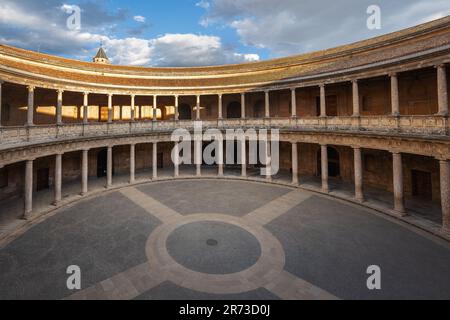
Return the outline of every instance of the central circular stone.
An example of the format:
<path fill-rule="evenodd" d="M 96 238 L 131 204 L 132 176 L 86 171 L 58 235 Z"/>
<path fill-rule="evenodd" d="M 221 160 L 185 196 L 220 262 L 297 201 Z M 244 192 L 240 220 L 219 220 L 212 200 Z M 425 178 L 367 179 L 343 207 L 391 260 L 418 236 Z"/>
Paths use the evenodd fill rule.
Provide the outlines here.
<path fill-rule="evenodd" d="M 211 274 L 228 274 L 242 271 L 250 267 L 255 264 L 261 255 L 261 247 L 257 239 L 249 232 L 235 225 L 223 222 L 209 221 L 200 221 L 186 224 L 174 230 L 167 239 L 166 246 L 168 252 L 174 260 L 185 267 L 194 271 Z"/>

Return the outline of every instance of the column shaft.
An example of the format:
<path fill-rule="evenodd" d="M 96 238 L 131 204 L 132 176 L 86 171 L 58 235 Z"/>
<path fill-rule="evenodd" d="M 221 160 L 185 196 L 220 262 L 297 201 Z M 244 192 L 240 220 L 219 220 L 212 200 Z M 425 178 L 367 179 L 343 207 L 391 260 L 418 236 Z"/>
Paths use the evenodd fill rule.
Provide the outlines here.
<path fill-rule="evenodd" d="M 113 151 L 112 146 L 108 146 L 107 149 L 107 188 L 113 187 L 112 186 L 113 182 L 112 179 L 113 155 Z"/>
<path fill-rule="evenodd" d="M 326 98 L 325 85 L 323 84 L 324 85 L 320 85 L 320 117 L 325 117 L 327 116 L 326 109 Z"/>
<path fill-rule="evenodd" d="M 88 123 L 88 95 L 89 95 L 86 91 L 83 95 L 83 123 Z"/>
<path fill-rule="evenodd" d="M 196 172 L 196 176 L 201 176 L 202 155 L 202 142 L 201 140 L 196 138 L 194 148 L 195 156 Z"/>
<path fill-rule="evenodd" d="M 353 80 L 352 83 L 352 88 L 353 106 L 353 116 L 355 117 L 359 117 L 360 115 L 360 106 L 359 87 L 358 82 L 357 80 Z"/>
<path fill-rule="evenodd" d="M 394 210 L 403 216 L 405 213 L 404 197 L 403 176 L 402 157 L 401 153 L 393 153 L 393 176 L 394 198 Z"/>
<path fill-rule="evenodd" d="M 218 148 L 217 152 L 218 162 L 218 176 L 223 176 L 224 174 L 224 164 L 223 145 L 223 141 L 224 140 L 220 139 L 218 141 Z"/>
<path fill-rule="evenodd" d="M 54 205 L 58 205 L 62 198 L 62 154 L 56 154 L 55 159 L 55 167 L 54 180 L 55 178 L 54 185 Z"/>
<path fill-rule="evenodd" d="M 135 94 L 131 95 L 131 121 L 135 121 L 136 117 L 135 106 L 135 95 L 133 95 Z"/>
<path fill-rule="evenodd" d="M 81 195 L 85 195 L 88 191 L 88 150 L 82 150 L 82 180 Z"/>
<path fill-rule="evenodd" d="M 270 118 L 270 96 L 269 91 L 265 91 L 265 116 L 266 118 Z"/>
<path fill-rule="evenodd" d="M 34 118 L 34 87 L 30 86 L 29 88 L 28 86 L 28 98 L 27 117 L 27 124 L 28 126 L 32 126 L 34 123 L 33 116 Z"/>
<path fill-rule="evenodd" d="M 321 169 L 322 187 L 322 191 L 325 192 L 329 193 L 328 174 L 328 149 L 327 145 L 321 145 Z"/>
<path fill-rule="evenodd" d="M 179 119 L 179 97 L 177 94 L 175 97 L 175 113 L 174 117 L 175 121 L 178 121 Z"/>
<path fill-rule="evenodd" d="M 157 97 L 155 94 L 153 97 L 153 106 L 152 110 L 153 112 L 152 121 L 157 121 Z"/>
<path fill-rule="evenodd" d="M 245 136 L 241 141 L 241 175 L 242 177 L 246 177 L 247 176 L 247 172 L 246 149 L 246 141 Z"/>
<path fill-rule="evenodd" d="M 113 114 L 112 97 L 113 97 L 112 94 L 108 94 L 108 123 L 111 123 L 113 120 Z"/>
<path fill-rule="evenodd" d="M 25 166 L 25 176 L 24 197 L 24 219 L 28 219 L 31 217 L 33 205 L 33 160 L 27 160 Z"/>
<path fill-rule="evenodd" d="M 400 114 L 399 96 L 398 85 L 398 78 L 397 74 L 392 74 L 391 77 L 391 101 L 392 115 L 395 116 L 399 116 Z"/>
<path fill-rule="evenodd" d="M 442 214 L 443 228 L 444 232 L 450 233 L 450 161 L 446 160 L 440 162 L 440 179 L 441 201 Z"/>
<path fill-rule="evenodd" d="M 298 185 L 299 181 L 298 172 L 298 144 L 296 143 L 292 143 L 292 182 L 294 185 Z"/>
<path fill-rule="evenodd" d="M 354 148 L 354 172 L 355 178 L 354 176 L 355 182 L 355 198 L 359 201 L 364 202 L 363 183 L 362 161 L 362 153 L 361 148 Z"/>
<path fill-rule="evenodd" d="M 174 176 L 175 178 L 179 177 L 179 143 L 175 142 L 174 147 L 174 154 L 173 158 L 174 166 Z"/>
<path fill-rule="evenodd" d="M 218 118 L 219 120 L 223 119 L 223 101 L 222 94 L 219 94 L 218 97 Z"/>
<path fill-rule="evenodd" d="M 445 65 L 441 65 L 437 67 L 437 76 L 438 98 L 438 103 L 439 109 L 438 114 L 441 115 L 446 116 L 449 114 L 448 105 L 449 104 L 448 97 L 447 78 Z"/>
<path fill-rule="evenodd" d="M 296 90 L 297 89 L 293 88 L 291 90 L 291 116 L 294 118 L 298 117 L 297 116 L 297 109 L 296 94 Z"/>
<path fill-rule="evenodd" d="M 135 144 L 131 144 L 130 147 L 130 184 L 133 184 L 135 181 Z"/>
<path fill-rule="evenodd" d="M 200 120 L 201 119 L 200 112 L 200 106 L 201 104 L 200 95 L 197 95 L 196 102 L 196 120 Z"/>
<path fill-rule="evenodd" d="M 62 90 L 58 90 L 57 93 L 57 98 L 56 115 L 56 121 L 58 125 L 61 125 L 62 123 L 62 114 L 63 96 L 63 92 Z"/>
<path fill-rule="evenodd" d="M 270 146 L 271 140 L 269 139 L 267 139 L 265 145 L 265 155 L 266 157 L 265 164 L 268 171 L 268 175 L 266 177 L 267 181 L 272 181 L 272 165 L 270 156 L 270 152 L 271 144 Z"/>
<path fill-rule="evenodd" d="M 153 179 L 157 179 L 158 177 L 157 157 L 157 142 L 154 142 L 152 148 L 153 146 L 152 155 L 152 175 Z"/>

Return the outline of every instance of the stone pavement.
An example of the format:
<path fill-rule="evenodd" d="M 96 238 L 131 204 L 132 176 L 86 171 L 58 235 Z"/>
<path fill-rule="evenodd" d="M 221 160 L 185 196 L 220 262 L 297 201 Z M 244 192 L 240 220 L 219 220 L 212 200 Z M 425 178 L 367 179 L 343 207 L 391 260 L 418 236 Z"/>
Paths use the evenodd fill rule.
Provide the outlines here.
<path fill-rule="evenodd" d="M 124 188 L 65 207 L 32 228 L 0 250 L 0 299 L 255 299 L 367 299 L 390 298 L 449 299 L 450 292 L 450 245 L 443 240 L 418 232 L 402 223 L 383 218 L 368 209 L 301 190 L 255 182 L 216 180 L 188 180 L 159 182 Z M 375 292 L 366 288 L 366 268 L 374 263 L 382 268 L 383 290 Z M 66 267 L 75 264 L 82 269 L 82 290 L 74 292 L 66 288 Z"/>

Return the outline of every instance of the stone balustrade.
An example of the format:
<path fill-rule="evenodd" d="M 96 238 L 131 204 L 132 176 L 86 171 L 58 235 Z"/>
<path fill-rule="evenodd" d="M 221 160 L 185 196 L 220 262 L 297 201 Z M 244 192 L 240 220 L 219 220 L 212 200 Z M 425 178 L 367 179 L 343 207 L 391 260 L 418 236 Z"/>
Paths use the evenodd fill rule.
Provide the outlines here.
<path fill-rule="evenodd" d="M 292 131 L 335 131 L 359 133 L 425 135 L 429 137 L 438 138 L 449 137 L 448 117 L 436 116 L 401 116 L 397 117 L 387 116 L 374 116 L 348 117 L 276 118 L 254 119 L 238 119 L 202 120 L 202 129 L 213 128 L 241 128 L 245 129 L 252 128 L 273 128 Z M 66 140 L 91 137 L 136 134 L 143 134 L 155 132 L 169 132 L 179 128 L 193 130 L 195 121 L 182 120 L 180 121 L 148 121 L 100 123 L 52 125 L 44 125 L 12 127 L 0 127 L 0 149 L 7 149 L 11 147 L 16 147 L 21 144 L 35 144 L 49 142 L 56 140 Z"/>

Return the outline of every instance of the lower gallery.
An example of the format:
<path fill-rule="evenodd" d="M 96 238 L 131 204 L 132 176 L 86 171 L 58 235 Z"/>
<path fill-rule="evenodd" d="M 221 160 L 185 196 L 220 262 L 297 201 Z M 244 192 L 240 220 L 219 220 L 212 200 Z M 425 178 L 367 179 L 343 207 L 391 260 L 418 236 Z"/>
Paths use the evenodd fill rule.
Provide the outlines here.
<path fill-rule="evenodd" d="M 450 299 L 450 172 L 449 105 L 450 17 L 380 37 L 320 52 L 261 62 L 215 67 L 179 68 L 141 68 L 110 65 L 105 57 L 86 63 L 0 45 L 0 299 L 220 299 L 267 300 L 280 299 Z M 174 163 L 171 154 L 180 147 L 171 135 L 177 128 L 193 134 L 196 123 L 223 134 L 214 155 L 216 162 Z M 279 132 L 279 168 L 273 176 L 260 174 L 270 154 L 250 149 L 251 137 L 243 144 L 226 140 L 226 129 Z M 189 147 L 191 155 L 201 155 L 211 142 L 204 135 Z M 230 151 L 239 149 L 231 162 L 224 160 Z M 373 265 L 379 272 L 379 278 L 370 278 Z"/>

